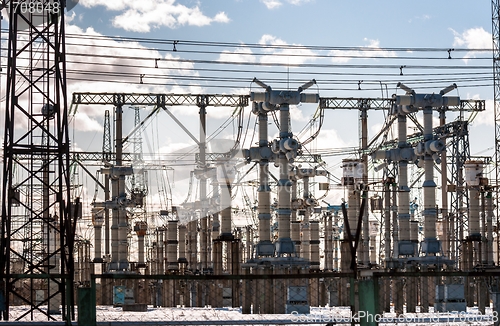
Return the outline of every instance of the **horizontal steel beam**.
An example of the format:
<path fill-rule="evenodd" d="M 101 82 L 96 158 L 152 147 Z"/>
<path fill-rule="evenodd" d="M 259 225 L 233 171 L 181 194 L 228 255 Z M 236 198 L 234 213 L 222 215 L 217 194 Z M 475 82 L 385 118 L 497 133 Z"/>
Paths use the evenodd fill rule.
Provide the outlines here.
<path fill-rule="evenodd" d="M 347 98 L 334 97 L 330 98 L 320 98 L 320 108 L 325 109 L 363 109 L 363 108 L 371 110 L 390 110 L 395 104 L 395 99 L 373 98 Z M 460 106 L 451 106 L 444 108 L 447 111 L 455 111 L 478 112 L 485 111 L 485 100 L 460 100 Z"/>
<path fill-rule="evenodd" d="M 236 107 L 240 106 L 244 107 L 248 106 L 249 100 L 249 96 L 245 95 L 226 95 L 222 94 L 206 95 L 178 94 L 150 94 L 128 93 L 73 93 L 72 100 L 72 105 L 113 105 L 117 106 L 130 105 L 165 106 L 213 106 Z"/>
<path fill-rule="evenodd" d="M 249 103 L 249 95 L 238 95 L 216 94 L 199 95 L 187 94 L 151 94 L 129 93 L 89 93 L 73 93 L 72 100 L 72 105 L 137 105 L 160 106 L 205 106 L 246 107 Z M 359 109 L 364 108 L 372 110 L 389 110 L 395 103 L 395 99 L 373 98 L 350 98 L 333 97 L 329 98 L 320 98 L 320 108 L 325 109 Z M 456 111 L 479 112 L 485 110 L 485 100 L 461 100 L 459 106 L 450 106 L 444 109 L 448 111 Z"/>

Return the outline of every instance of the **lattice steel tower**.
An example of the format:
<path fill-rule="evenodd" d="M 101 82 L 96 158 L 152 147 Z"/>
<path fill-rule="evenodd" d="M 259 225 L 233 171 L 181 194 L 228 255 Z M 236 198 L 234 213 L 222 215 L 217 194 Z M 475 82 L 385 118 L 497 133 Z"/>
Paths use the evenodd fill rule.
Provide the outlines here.
<path fill-rule="evenodd" d="M 494 88 L 494 108 L 495 130 L 495 164 L 494 162 L 495 170 L 495 186 L 498 188 L 500 176 L 500 165 L 498 164 L 500 161 L 500 0 L 492 0 L 492 27 L 493 49 L 493 66 Z M 499 197 L 497 193 L 496 200 L 496 214 L 497 234 L 498 234 L 500 206 Z M 500 251 L 497 251 L 497 263 L 500 262 Z M 497 236 L 497 244 L 500 238 Z"/>
<path fill-rule="evenodd" d="M 9 319 L 9 306 L 16 304 L 28 305 L 30 309 L 16 319 L 33 319 L 35 312 L 44 314 L 48 320 L 55 320 L 54 314 L 60 315 L 67 320 L 71 317 L 73 304 L 73 243 L 78 205 L 71 205 L 70 198 L 68 111 L 66 87 L 64 14 L 65 0 L 42 1 L 43 5 L 28 11 L 31 2 L 23 2 L 26 6 L 14 1 L 3 1 L 2 5 L 8 9 L 9 16 L 8 63 L 7 74 L 2 195 L 2 208 L 0 254 L 0 274 L 1 290 L 7 306 L 2 315 L 5 320 Z M 40 306 L 48 306 L 46 310 Z"/>

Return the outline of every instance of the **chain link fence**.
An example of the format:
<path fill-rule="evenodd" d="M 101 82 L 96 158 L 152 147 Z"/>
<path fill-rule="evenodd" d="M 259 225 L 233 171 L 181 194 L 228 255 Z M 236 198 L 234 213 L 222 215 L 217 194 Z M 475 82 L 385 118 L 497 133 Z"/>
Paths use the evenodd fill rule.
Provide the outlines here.
<path fill-rule="evenodd" d="M 306 270 L 279 269 L 263 267 L 245 271 L 243 275 L 147 275 L 120 273 L 92 275 L 90 284 L 76 288 L 77 304 L 75 310 L 75 325 L 298 325 L 417 325 L 430 325 L 438 323 L 449 325 L 494 325 L 498 320 L 498 305 L 500 272 L 423 272 L 418 270 L 395 272 L 360 271 L 356 274 L 348 273 L 311 273 Z M 10 320 L 14 320 L 22 316 L 22 320 L 48 321 L 45 316 L 23 316 L 24 307 L 21 302 L 13 301 L 9 308 Z M 39 310 L 48 309 L 41 304 Z"/>

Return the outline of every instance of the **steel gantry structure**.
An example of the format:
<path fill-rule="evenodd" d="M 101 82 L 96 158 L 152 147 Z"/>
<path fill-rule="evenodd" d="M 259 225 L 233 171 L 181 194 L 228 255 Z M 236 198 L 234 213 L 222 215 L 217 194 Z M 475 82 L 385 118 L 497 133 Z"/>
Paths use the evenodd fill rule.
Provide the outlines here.
<path fill-rule="evenodd" d="M 438 110 L 440 117 L 440 127 L 435 128 L 435 133 L 439 133 L 451 138 L 449 145 L 451 149 L 451 155 L 444 155 L 441 164 L 441 171 L 443 186 L 446 191 L 446 184 L 452 184 L 457 191 L 451 193 L 451 210 L 448 210 L 447 192 L 443 190 L 442 201 L 442 219 L 453 231 L 452 238 L 445 241 L 443 248 L 445 253 L 453 250 L 453 253 L 461 247 L 457 241 L 464 239 L 460 235 L 460 231 L 467 227 L 467 223 L 460 205 L 467 201 L 463 178 L 461 176 L 464 163 L 471 157 L 468 148 L 468 122 L 461 120 L 446 124 L 446 112 L 469 112 L 474 114 L 485 110 L 485 100 L 460 100 L 459 104 L 443 107 Z M 396 98 L 347 98 L 333 97 L 331 98 L 320 98 L 319 110 L 331 109 L 338 110 L 359 110 L 360 132 L 359 154 L 363 165 L 365 179 L 363 183 L 367 184 L 368 154 L 374 151 L 376 141 L 391 125 L 396 120 L 395 115 L 387 122 L 385 127 L 368 143 L 367 124 L 368 110 L 385 110 L 390 113 L 396 112 Z M 391 211 L 383 211 L 381 230 L 383 235 L 380 239 L 381 247 L 385 247 L 386 259 L 388 259 L 390 251 L 385 245 L 386 241 L 390 245 L 389 232 L 394 231 L 389 225 L 391 219 L 388 215 Z M 368 240 L 368 213 L 366 210 L 363 214 L 362 250 L 360 263 L 365 264 L 368 260 L 367 254 Z M 422 127 L 413 116 L 409 116 L 421 131 L 421 132 L 408 137 L 407 143 L 418 142 L 422 138 Z M 384 148 L 397 147 L 397 140 L 385 141 L 377 147 Z M 453 217 L 455 225 L 450 225 L 449 216 Z M 397 241 L 397 233 L 393 233 L 394 241 Z M 385 181 L 394 179 L 394 170 L 392 176 Z M 448 169 L 451 173 L 451 179 L 448 178 Z M 451 243 L 452 239 L 456 242 Z"/>
<path fill-rule="evenodd" d="M 3 164 L 2 207 L 0 254 L 0 288 L 5 305 L 2 318 L 9 320 L 9 307 L 13 304 L 21 304 L 30 307 L 19 318 L 33 318 L 33 312 L 43 313 L 49 320 L 55 320 L 55 315 L 61 315 L 66 321 L 72 317 L 73 297 L 73 251 L 77 206 L 70 203 L 69 149 L 68 116 L 66 85 L 64 12 L 66 1 L 50 1 L 43 13 L 24 13 L 16 1 L 3 1 L 2 4 L 9 14 L 9 32 Z M 31 155 L 29 160 L 19 160 L 17 155 Z"/>
<path fill-rule="evenodd" d="M 196 160 L 197 166 L 196 170 L 200 180 L 199 190 L 200 202 L 198 209 L 200 217 L 200 254 L 201 260 L 199 265 L 190 264 L 190 268 L 204 270 L 208 268 L 210 239 L 207 195 L 208 163 L 206 149 L 207 138 L 206 133 L 206 123 L 207 107 L 230 107 L 237 108 L 241 115 L 244 107 L 248 107 L 248 96 L 236 95 L 218 95 L 164 94 L 105 93 L 73 93 L 72 105 L 114 105 L 116 117 L 115 139 L 116 143 L 115 152 L 115 167 L 123 166 L 123 156 L 122 147 L 125 139 L 122 134 L 121 120 L 123 106 L 153 106 L 154 110 L 141 122 L 136 125 L 141 125 L 156 112 L 163 109 L 186 133 L 199 147 L 199 155 Z M 200 133 L 199 138 L 193 135 L 169 110 L 168 106 L 195 106 L 199 108 Z M 127 248 L 118 248 L 118 252 L 111 252 L 111 258 L 110 271 L 128 270 L 128 262 L 125 257 Z M 189 239 L 190 256 L 197 257 L 197 241 L 195 236 Z M 124 207 L 118 207 L 118 210 L 113 210 L 113 215 L 117 211 L 119 216 L 115 219 L 121 221 L 120 225 L 125 225 L 129 222 L 122 223 L 126 219 L 126 215 L 123 211 Z M 197 222 L 193 221 L 188 226 L 188 233 L 193 235 L 197 234 L 198 227 Z M 127 238 L 123 231 L 116 235 L 112 235 L 112 242 L 125 243 L 117 238 Z M 122 175 L 118 178 L 112 179 L 111 182 L 117 182 L 119 186 L 110 188 L 124 189 Z M 120 194 L 112 194 L 112 198 L 123 196 L 124 192 L 120 190 Z M 239 144 L 241 133 L 240 127 L 235 147 Z M 98 204 L 108 209 L 110 206 L 107 202 Z M 222 155 L 231 155 L 231 151 Z M 114 217 L 113 224 L 117 224 Z"/>

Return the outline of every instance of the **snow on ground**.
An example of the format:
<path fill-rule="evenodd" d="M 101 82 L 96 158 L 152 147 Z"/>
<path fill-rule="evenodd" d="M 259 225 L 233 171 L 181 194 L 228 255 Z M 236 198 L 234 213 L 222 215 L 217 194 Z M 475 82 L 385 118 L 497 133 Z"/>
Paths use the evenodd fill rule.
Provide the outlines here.
<path fill-rule="evenodd" d="M 242 314 L 240 308 L 185 308 L 181 307 L 173 308 L 156 308 L 149 305 L 147 312 L 123 312 L 122 307 L 96 306 L 96 313 L 98 325 L 125 325 L 129 324 L 140 325 L 299 325 L 303 324 L 310 325 L 326 325 L 330 323 L 337 325 L 350 325 L 351 318 L 357 319 L 360 315 L 351 316 L 349 307 L 311 308 L 311 313 L 306 315 L 292 314 Z M 372 316 L 380 321 L 378 325 L 398 325 L 402 326 L 419 325 L 425 326 L 438 324 L 445 325 L 493 325 L 493 320 L 496 316 L 491 307 L 486 309 L 486 314 L 482 315 L 476 308 L 468 308 L 467 312 L 453 313 L 434 313 L 431 308 L 430 313 L 408 313 L 398 316 L 393 312 L 386 313 L 382 316 Z M 14 320 L 29 309 L 25 306 L 10 308 L 10 319 Z M 34 321 L 47 321 L 47 317 L 39 312 L 34 314 Z M 60 321 L 60 316 L 53 316 Z M 22 320 L 29 320 L 29 317 Z"/>

